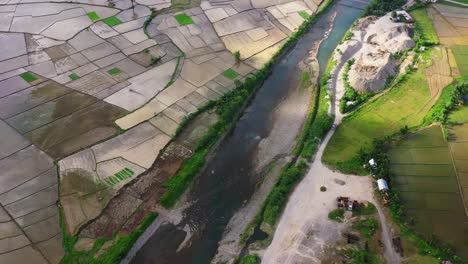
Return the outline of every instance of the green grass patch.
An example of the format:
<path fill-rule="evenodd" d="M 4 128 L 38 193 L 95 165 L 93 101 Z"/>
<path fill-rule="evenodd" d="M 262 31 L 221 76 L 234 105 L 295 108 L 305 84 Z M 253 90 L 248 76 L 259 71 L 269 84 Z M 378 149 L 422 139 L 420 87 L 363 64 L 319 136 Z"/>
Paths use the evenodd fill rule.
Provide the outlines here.
<path fill-rule="evenodd" d="M 35 81 L 39 78 L 32 73 L 30 72 L 26 72 L 21 74 L 20 73 L 20 77 L 27 82 L 30 83 Z"/>
<path fill-rule="evenodd" d="M 371 238 L 375 233 L 379 227 L 379 224 L 377 220 L 373 218 L 368 218 L 370 219 L 358 220 L 353 223 L 353 227 L 366 237 L 369 238 Z"/>
<path fill-rule="evenodd" d="M 238 263 L 241 264 L 259 264 L 261 263 L 261 259 L 260 258 L 257 254 L 252 254 L 254 255 L 247 255 L 242 257 Z"/>
<path fill-rule="evenodd" d="M 231 79 L 232 80 L 236 79 L 239 75 L 237 72 L 232 69 L 227 69 L 227 70 L 223 72 L 223 75 L 227 78 Z"/>
<path fill-rule="evenodd" d="M 428 16 L 427 12 L 425 8 L 419 8 L 421 9 L 417 9 L 410 12 L 410 15 L 414 18 L 415 22 L 415 28 L 418 33 L 418 37 L 422 40 L 422 44 L 427 45 L 435 45 L 439 43 L 439 39 L 434 27 L 432 21 Z"/>
<path fill-rule="evenodd" d="M 306 20 L 309 18 L 309 14 L 305 11 L 299 11 L 298 14 L 303 18 Z"/>
<path fill-rule="evenodd" d="M 121 73 L 121 70 L 118 68 L 113 68 L 107 71 L 110 75 L 115 75 Z"/>
<path fill-rule="evenodd" d="M 73 73 L 69 75 L 69 78 L 72 80 L 76 80 L 80 78 L 76 73 Z"/>
<path fill-rule="evenodd" d="M 453 0 L 453 1 L 465 4 L 468 4 L 468 0 Z"/>
<path fill-rule="evenodd" d="M 92 11 L 92 12 L 87 13 L 88 17 L 93 21 L 99 20 L 100 18 L 98 14 L 96 12 Z"/>
<path fill-rule="evenodd" d="M 468 75 L 468 45 L 456 45 L 451 48 L 455 58 L 459 71 L 462 76 L 464 75 Z"/>
<path fill-rule="evenodd" d="M 114 16 L 112 16 L 104 19 L 104 23 L 108 24 L 107 25 L 112 27 L 118 25 L 122 23 L 122 21 L 116 17 Z"/>
<path fill-rule="evenodd" d="M 404 77 L 399 79 L 396 85 L 383 95 L 372 100 L 353 112 L 344 119 L 342 124 L 337 129 L 325 150 L 323 158 L 323 162 L 344 172 L 362 174 L 367 173 L 362 169 L 362 165 L 358 158 L 360 150 L 370 148 L 373 140 L 379 138 L 399 132 L 404 126 L 413 127 L 421 124 L 425 115 L 434 103 L 427 84 L 423 65 L 419 65 L 418 70 L 408 74 Z"/>
<path fill-rule="evenodd" d="M 355 210 L 353 210 L 353 216 L 361 216 L 372 215 L 376 213 L 377 213 L 377 209 L 375 205 L 369 202 L 368 202 L 366 207 L 364 203 L 360 203 L 359 209 Z"/>
<path fill-rule="evenodd" d="M 175 15 L 175 18 L 180 25 L 186 25 L 193 24 L 193 22 L 192 18 L 184 13 L 179 14 Z"/>
<path fill-rule="evenodd" d="M 338 209 L 335 209 L 328 214 L 328 218 L 333 221 L 340 222 L 342 222 L 344 218 L 344 216 L 345 210 L 341 208 L 336 208 Z"/>

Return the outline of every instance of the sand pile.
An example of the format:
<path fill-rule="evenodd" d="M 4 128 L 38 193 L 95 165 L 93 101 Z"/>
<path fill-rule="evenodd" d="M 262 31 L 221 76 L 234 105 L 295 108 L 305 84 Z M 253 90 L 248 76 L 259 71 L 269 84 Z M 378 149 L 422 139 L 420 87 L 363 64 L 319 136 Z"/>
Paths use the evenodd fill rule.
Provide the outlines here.
<path fill-rule="evenodd" d="M 366 17 L 359 20 L 354 30 L 351 39 L 345 42 L 338 47 L 340 51 L 335 57 L 339 62 L 345 58 L 349 58 L 349 55 L 354 53 L 355 62 L 349 72 L 349 82 L 355 89 L 361 92 L 376 92 L 382 90 L 388 77 L 396 74 L 396 67 L 398 61 L 393 55 L 399 52 L 413 47 L 415 44 L 411 37 L 412 33 L 412 29 L 408 24 L 402 23 L 396 23 L 391 20 L 390 13 L 380 18 L 373 16 Z"/>

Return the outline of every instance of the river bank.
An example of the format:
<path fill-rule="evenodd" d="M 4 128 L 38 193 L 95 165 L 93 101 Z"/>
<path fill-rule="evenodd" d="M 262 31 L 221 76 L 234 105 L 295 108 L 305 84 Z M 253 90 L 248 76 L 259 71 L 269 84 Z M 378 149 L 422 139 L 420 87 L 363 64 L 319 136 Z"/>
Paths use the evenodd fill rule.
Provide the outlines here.
<path fill-rule="evenodd" d="M 295 46 L 273 69 L 273 73 L 266 81 L 263 86 L 269 86 L 268 90 L 262 87 L 255 97 L 251 105 L 238 122 L 235 128 L 220 146 L 216 155 L 201 175 L 196 178 L 191 189 L 187 195 L 187 201 L 192 201 L 183 212 L 183 219 L 178 225 L 168 224 L 164 225 L 149 239 L 147 243 L 132 261 L 150 261 L 154 259 L 164 262 L 190 261 L 201 262 L 211 258 L 208 254 L 215 254 L 195 249 L 202 245 L 196 243 L 207 243 L 216 250 L 217 242 L 234 211 L 249 199 L 262 179 L 263 175 L 257 173 L 254 155 L 258 155 L 257 148 L 263 138 L 267 138 L 276 121 L 273 117 L 271 109 L 276 109 L 290 95 L 289 88 L 296 89 L 301 78 L 297 68 L 298 62 L 307 57 L 311 41 L 305 40 L 300 40 L 301 44 Z M 294 123 L 297 128 L 297 133 L 291 133 L 290 142 L 284 146 L 292 146 L 296 135 L 301 129 L 308 109 L 307 104 L 300 104 L 304 116 L 295 119 Z M 302 96 L 297 96 L 294 100 L 289 102 L 289 109 L 297 99 L 307 102 L 309 98 Z M 271 156 L 289 155 L 281 152 L 285 148 L 277 148 L 278 153 Z M 316 35 L 310 34 L 310 38 L 322 38 L 323 34 Z M 151 248 L 151 256 L 143 253 Z M 292 131 L 287 122 L 282 128 L 288 128 Z M 193 237 L 187 239 L 188 235 L 187 228 Z M 218 236 L 214 240 L 210 240 L 213 236 Z M 181 243 L 187 247 L 180 247 Z M 295 113 L 297 109 L 293 108 Z"/>

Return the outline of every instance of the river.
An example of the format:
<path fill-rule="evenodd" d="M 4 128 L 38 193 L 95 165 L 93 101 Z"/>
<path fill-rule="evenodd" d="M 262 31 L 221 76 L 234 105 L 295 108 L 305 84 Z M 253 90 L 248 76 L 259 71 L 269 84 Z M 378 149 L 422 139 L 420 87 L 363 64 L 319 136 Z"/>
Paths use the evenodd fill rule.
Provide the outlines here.
<path fill-rule="evenodd" d="M 134 257 L 130 263 L 185 263 L 209 263 L 215 254 L 218 244 L 222 237 L 224 229 L 233 215 L 253 194 L 259 184 L 263 179 L 261 173 L 257 173 L 255 168 L 259 144 L 261 140 L 268 137 L 276 122 L 282 121 L 274 118 L 273 111 L 277 108 L 299 87 L 301 73 L 298 64 L 306 58 L 314 42 L 320 41 L 329 29 L 330 17 L 336 17 L 334 25 L 329 37 L 319 46 L 318 61 L 322 73 L 332 52 L 347 30 L 360 14 L 368 1 L 344 0 L 339 0 L 329 7 L 309 30 L 288 53 L 284 55 L 274 67 L 272 73 L 259 90 L 249 106 L 237 122 L 235 127 L 219 147 L 215 156 L 208 164 L 206 169 L 195 179 L 188 195 L 188 200 L 194 202 L 183 211 L 183 220 L 177 226 L 170 224 L 161 225 Z M 182 228 L 189 226 L 192 237 L 179 251 L 178 248 L 188 234 Z M 285 155 L 290 153 L 277 153 Z"/>

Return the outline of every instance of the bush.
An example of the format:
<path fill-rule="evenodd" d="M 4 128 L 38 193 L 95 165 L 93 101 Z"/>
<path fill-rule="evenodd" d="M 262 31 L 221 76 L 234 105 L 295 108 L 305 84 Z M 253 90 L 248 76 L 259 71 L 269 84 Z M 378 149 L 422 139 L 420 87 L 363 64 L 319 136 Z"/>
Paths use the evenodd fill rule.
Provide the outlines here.
<path fill-rule="evenodd" d="M 335 209 L 328 214 L 328 218 L 333 221 L 340 222 L 342 222 L 344 218 L 344 216 L 345 210 L 341 208 L 337 208 L 339 209 Z"/>
<path fill-rule="evenodd" d="M 354 228 L 364 235 L 365 237 L 370 238 L 372 237 L 378 228 L 379 226 L 379 224 L 377 220 L 373 218 L 369 218 L 369 219 L 362 220 L 358 220 L 353 224 L 353 228 Z"/>
<path fill-rule="evenodd" d="M 374 204 L 373 204 L 369 202 L 368 201 L 367 208 L 364 203 L 360 203 L 360 205 L 358 209 L 353 211 L 353 216 L 357 216 L 372 215 L 376 213 L 377 213 L 377 209 Z"/>
<path fill-rule="evenodd" d="M 350 111 L 354 109 L 358 106 L 365 102 L 368 98 L 372 96 L 372 94 L 361 94 L 356 91 L 351 85 L 349 82 L 349 71 L 356 60 L 354 58 L 346 62 L 345 68 L 343 74 L 343 78 L 345 89 L 345 93 L 341 99 L 339 104 L 340 110 L 341 113 L 345 113 Z M 354 102 L 353 104 L 347 105 L 347 102 Z"/>
<path fill-rule="evenodd" d="M 261 259 L 260 258 L 257 254 L 252 254 L 254 255 L 248 255 L 244 256 L 240 259 L 239 264 L 259 264 L 261 263 Z"/>
<path fill-rule="evenodd" d="M 234 55 L 235 60 L 238 64 L 241 60 L 241 56 L 240 51 L 235 51 L 233 55 Z"/>
<path fill-rule="evenodd" d="M 321 192 L 326 192 L 327 188 L 325 186 L 321 186 L 320 189 Z"/>

